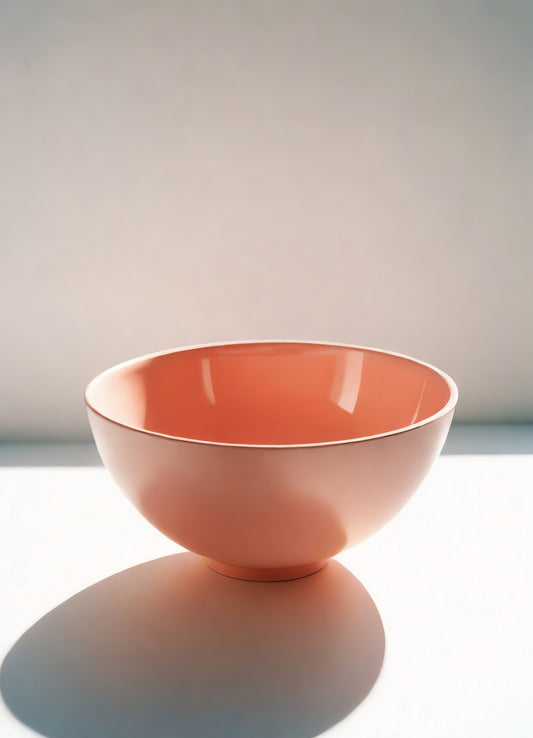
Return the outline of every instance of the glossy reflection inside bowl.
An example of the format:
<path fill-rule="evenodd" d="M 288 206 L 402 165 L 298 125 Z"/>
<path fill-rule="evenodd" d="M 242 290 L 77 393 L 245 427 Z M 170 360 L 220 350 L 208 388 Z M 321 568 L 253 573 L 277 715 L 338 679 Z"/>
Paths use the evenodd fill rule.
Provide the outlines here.
<path fill-rule="evenodd" d="M 129 362 L 104 373 L 91 386 L 86 399 L 96 412 L 113 421 L 131 427 L 174 437 L 222 443 L 260 445 L 292 445 L 335 442 L 387 433 L 413 425 L 438 413 L 450 399 L 450 386 L 437 370 L 409 358 L 367 349 L 319 344 L 262 342 L 256 343 L 202 347 L 166 353 Z"/>

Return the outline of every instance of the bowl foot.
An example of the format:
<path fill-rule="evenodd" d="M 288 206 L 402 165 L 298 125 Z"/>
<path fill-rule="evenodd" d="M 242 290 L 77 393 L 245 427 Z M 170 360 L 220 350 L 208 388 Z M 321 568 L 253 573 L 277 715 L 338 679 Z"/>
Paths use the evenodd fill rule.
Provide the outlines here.
<path fill-rule="evenodd" d="M 315 562 L 307 564 L 289 567 L 269 568 L 256 568 L 235 566 L 222 563 L 208 559 L 207 562 L 209 567 L 216 572 L 229 577 L 243 580 L 264 582 L 271 581 L 285 581 L 304 577 L 312 574 L 323 568 L 327 562 L 323 561 Z"/>

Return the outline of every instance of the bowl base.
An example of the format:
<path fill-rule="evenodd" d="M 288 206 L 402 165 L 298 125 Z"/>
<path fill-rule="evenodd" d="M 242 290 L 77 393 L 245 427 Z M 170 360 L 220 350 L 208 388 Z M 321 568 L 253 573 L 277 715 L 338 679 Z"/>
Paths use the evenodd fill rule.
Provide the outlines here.
<path fill-rule="evenodd" d="M 234 566 L 208 559 L 207 561 L 209 568 L 220 574 L 233 578 L 250 581 L 267 582 L 285 581 L 299 578 L 311 575 L 320 570 L 324 567 L 327 561 L 322 561 L 301 565 L 289 567 L 269 568 L 257 568 Z"/>

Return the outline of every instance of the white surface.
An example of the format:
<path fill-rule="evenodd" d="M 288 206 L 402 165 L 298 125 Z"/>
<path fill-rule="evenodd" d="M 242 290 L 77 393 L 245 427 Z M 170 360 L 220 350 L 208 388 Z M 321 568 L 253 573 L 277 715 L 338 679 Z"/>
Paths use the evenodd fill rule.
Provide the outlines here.
<path fill-rule="evenodd" d="M 382 672 L 370 695 L 346 718 L 324 733 L 330 738 L 399 736 L 447 738 L 452 735 L 468 738 L 529 738 L 533 731 L 530 697 L 533 656 L 533 597 L 530 566 L 533 549 L 533 455 L 441 456 L 417 494 L 391 523 L 371 539 L 338 557 L 362 582 L 375 601 L 385 627 L 386 653 Z M 175 552 L 178 548 L 152 529 L 123 498 L 103 468 L 1 467 L 0 558 L 3 603 L 0 613 L 1 655 L 40 617 L 68 597 L 107 576 L 137 563 Z M 0 707 L 0 736 L 17 738 L 34 734 L 32 730 L 16 721 L 2 703 Z M 206 705 L 214 697 L 206 694 Z"/>
<path fill-rule="evenodd" d="M 88 438 L 81 396 L 86 383 L 101 370 L 137 355 L 187 344 L 247 338 L 291 337 L 359 343 L 407 353 L 441 367 L 457 380 L 461 395 L 456 417 L 466 420 L 532 420 L 533 310 L 531 228 L 532 29 L 530 4 L 522 0 L 451 2 L 424 0 L 331 3 L 314 0 L 139 1 L 109 0 L 4 0 L 0 5 L 0 162 L 0 334 L 6 347 L 0 368 L 0 437 L 8 440 Z"/>

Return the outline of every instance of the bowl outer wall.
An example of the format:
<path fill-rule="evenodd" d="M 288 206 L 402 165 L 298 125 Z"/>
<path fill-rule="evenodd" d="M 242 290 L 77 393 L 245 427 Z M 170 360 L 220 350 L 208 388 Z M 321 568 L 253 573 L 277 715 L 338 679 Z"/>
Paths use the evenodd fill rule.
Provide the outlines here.
<path fill-rule="evenodd" d="M 228 565 L 257 568 L 297 566 L 326 559 L 359 542 L 386 524 L 404 505 L 420 484 L 444 445 L 453 416 L 453 410 L 421 426 L 380 437 L 320 445 L 278 447 L 225 445 L 168 438 L 125 427 L 108 420 L 88 407 L 90 425 L 102 460 L 123 492 L 146 519 L 168 537 L 193 552 Z"/>

